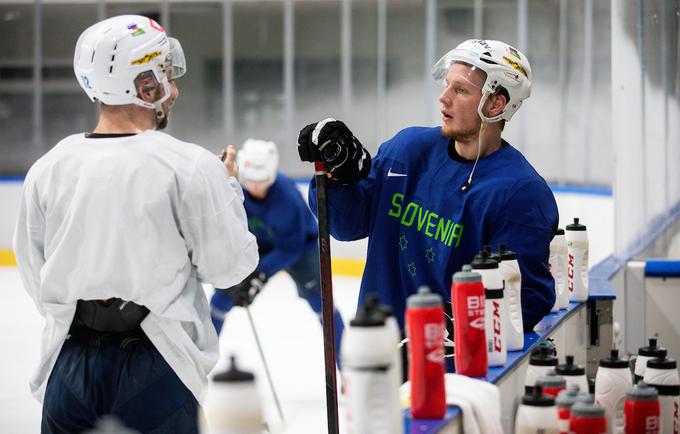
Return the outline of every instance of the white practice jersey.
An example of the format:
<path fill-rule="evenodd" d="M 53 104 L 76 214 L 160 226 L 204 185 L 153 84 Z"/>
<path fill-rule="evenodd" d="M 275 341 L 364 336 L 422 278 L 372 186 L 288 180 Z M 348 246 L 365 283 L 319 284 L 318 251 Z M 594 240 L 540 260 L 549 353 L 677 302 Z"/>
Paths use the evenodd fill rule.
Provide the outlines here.
<path fill-rule="evenodd" d="M 14 250 L 23 283 L 46 322 L 42 340 L 42 354 L 39 367 L 30 384 L 33 394 L 42 401 L 49 376 L 68 333 L 79 300 L 118 298 L 146 306 L 150 312 L 141 325 L 144 332 L 187 387 L 200 401 L 207 387 L 207 376 L 218 360 L 218 339 L 210 318 L 209 307 L 201 282 L 224 288 L 237 284 L 256 268 L 258 258 L 256 239 L 248 230 L 242 191 L 236 179 L 230 176 L 218 158 L 199 146 L 181 141 L 158 131 L 147 131 L 133 136 L 109 138 L 87 138 L 82 133 L 67 137 L 34 164 L 27 174 L 14 239 Z"/>

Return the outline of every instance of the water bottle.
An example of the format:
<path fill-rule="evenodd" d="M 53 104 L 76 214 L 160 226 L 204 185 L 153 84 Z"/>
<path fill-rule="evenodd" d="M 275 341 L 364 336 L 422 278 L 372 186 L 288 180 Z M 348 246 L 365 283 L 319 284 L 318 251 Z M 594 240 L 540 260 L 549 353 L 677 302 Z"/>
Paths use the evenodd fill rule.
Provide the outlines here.
<path fill-rule="evenodd" d="M 524 345 L 524 335 L 521 300 L 521 273 L 516 253 L 508 250 L 506 244 L 501 243 L 497 254 L 500 259 L 499 268 L 502 274 L 504 282 L 504 297 L 507 308 L 508 319 L 506 329 L 507 351 L 519 351 L 523 349 Z"/>
<path fill-rule="evenodd" d="M 644 381 L 640 381 L 631 389 L 627 393 L 624 407 L 625 421 L 625 434 L 660 434 L 660 407 L 657 390 L 647 385 Z"/>
<path fill-rule="evenodd" d="M 490 254 L 486 249 L 479 253 L 472 262 L 472 270 L 481 274 L 486 296 L 485 307 L 485 317 L 488 360 L 489 367 L 502 366 L 506 363 L 507 357 L 507 350 L 506 329 L 504 325 L 507 321 L 507 312 L 504 298 L 503 281 L 502 275 L 499 268 L 498 262 L 490 258 Z"/>
<path fill-rule="evenodd" d="M 525 392 L 528 393 L 532 390 L 536 383 L 537 378 L 545 374 L 549 371 L 554 369 L 558 364 L 558 360 L 556 354 L 554 345 L 548 341 L 542 341 L 532 350 L 525 378 Z"/>
<path fill-rule="evenodd" d="M 420 287 L 418 293 L 407 298 L 406 323 L 407 335 L 409 339 L 409 377 L 411 385 L 411 413 L 413 418 L 420 419 L 443 419 L 446 410 L 444 377 L 445 373 L 443 340 L 445 327 L 442 296 L 433 293 L 426 287 Z"/>
<path fill-rule="evenodd" d="M 567 275 L 568 287 L 570 294 L 570 301 L 582 302 L 588 300 L 588 253 L 589 249 L 587 231 L 585 225 L 580 224 L 578 218 L 574 218 L 574 222 L 566 226 L 566 235 L 568 255 L 567 270 Z"/>
<path fill-rule="evenodd" d="M 679 430 L 680 396 L 680 379 L 678 375 L 676 360 L 669 358 L 657 358 L 647 361 L 647 367 L 644 376 L 644 382 L 657 389 L 659 395 L 660 411 L 660 433 L 667 433 L 678 434 Z"/>
<path fill-rule="evenodd" d="M 522 400 L 517 412 L 515 423 L 515 434 L 558 434 L 558 423 L 557 412 L 555 406 L 555 401 L 553 397 L 544 395 L 540 386 L 535 386 L 531 393 L 523 396 Z"/>
<path fill-rule="evenodd" d="M 555 372 L 553 368 L 545 374 L 537 378 L 536 382 L 536 386 L 541 386 L 544 395 L 551 396 L 556 398 L 560 392 L 566 389 L 567 385 L 566 380 Z"/>
<path fill-rule="evenodd" d="M 485 376 L 488 370 L 488 357 L 486 347 L 485 322 L 485 292 L 480 273 L 472 272 L 471 265 L 464 265 L 461 272 L 453 274 L 452 294 L 454 326 L 455 356 L 454 360 L 456 373 L 474 377 Z"/>
<path fill-rule="evenodd" d="M 579 387 L 573 383 L 567 389 L 560 392 L 556 398 L 555 401 L 558 413 L 558 426 L 560 434 L 568 434 L 571 415 L 571 408 L 577 401 L 579 394 Z"/>
<path fill-rule="evenodd" d="M 634 382 L 636 383 L 644 378 L 644 375 L 647 367 L 647 363 L 650 359 L 657 358 L 665 358 L 667 354 L 667 348 L 657 346 L 657 338 L 649 338 L 649 346 L 639 348 L 635 364 L 634 377 Z"/>
<path fill-rule="evenodd" d="M 570 294 L 568 289 L 567 274 L 567 260 L 568 254 L 567 243 L 564 229 L 559 228 L 550 245 L 549 267 L 555 283 L 556 300 L 551 312 L 556 312 L 560 309 L 566 309 L 569 305 Z"/>
<path fill-rule="evenodd" d="M 617 349 L 612 349 L 610 358 L 600 359 L 595 381 L 595 402 L 604 408 L 607 420 L 608 432 L 616 434 L 624 434 L 624 406 L 626 394 L 632 385 L 632 380 L 628 359 L 619 358 L 619 353 Z"/>
<path fill-rule="evenodd" d="M 345 403 L 348 432 L 360 434 L 365 433 L 390 434 L 403 431 L 403 419 L 399 397 L 399 387 L 401 383 L 401 356 L 398 347 L 399 335 L 394 332 L 392 319 L 386 316 L 385 312 L 378 303 L 376 297 L 367 297 L 365 301 L 359 308 L 356 315 L 345 332 L 341 351 L 343 386 L 345 391 Z"/>
<path fill-rule="evenodd" d="M 208 434 L 261 434 L 264 428 L 260 399 L 256 388 L 254 376 L 251 372 L 238 370 L 235 357 L 231 355 L 231 367 L 226 371 L 215 375 L 210 383 L 203 407 L 203 413 L 200 420 L 201 432 Z"/>
<path fill-rule="evenodd" d="M 571 407 L 570 434 L 607 434 L 607 422 L 604 408 L 597 405 L 581 402 L 577 402 Z"/>
<path fill-rule="evenodd" d="M 585 374 L 585 368 L 582 366 L 574 363 L 574 355 L 565 355 L 565 363 L 558 365 L 555 369 L 556 373 L 563 376 L 567 382 L 567 385 L 572 384 L 577 384 L 582 391 L 589 391 L 587 378 Z"/>
<path fill-rule="evenodd" d="M 390 335 L 390 340 L 398 349 L 402 339 L 402 335 L 400 327 L 396 319 L 390 306 L 380 303 L 377 293 L 368 293 L 366 299 L 368 303 L 372 303 L 377 305 L 377 310 L 385 319 L 385 325 Z M 395 366 L 391 371 L 391 376 L 390 381 L 393 387 L 399 387 L 403 381 L 402 355 L 400 350 L 394 352 L 394 358 L 391 366 Z"/>

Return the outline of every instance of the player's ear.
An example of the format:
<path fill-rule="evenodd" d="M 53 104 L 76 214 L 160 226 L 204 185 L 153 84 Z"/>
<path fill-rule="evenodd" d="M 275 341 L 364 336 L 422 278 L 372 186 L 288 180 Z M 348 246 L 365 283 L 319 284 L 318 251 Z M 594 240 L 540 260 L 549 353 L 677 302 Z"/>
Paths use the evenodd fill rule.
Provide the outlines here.
<path fill-rule="evenodd" d="M 158 86 L 157 82 L 152 74 L 146 75 L 141 74 L 135 81 L 135 84 L 138 98 L 142 99 L 143 101 L 151 103 L 155 102 Z"/>
<path fill-rule="evenodd" d="M 489 116 L 492 117 L 502 113 L 505 108 L 507 104 L 507 100 L 506 96 L 502 93 L 497 93 L 489 97 L 490 106 L 489 104 Z"/>

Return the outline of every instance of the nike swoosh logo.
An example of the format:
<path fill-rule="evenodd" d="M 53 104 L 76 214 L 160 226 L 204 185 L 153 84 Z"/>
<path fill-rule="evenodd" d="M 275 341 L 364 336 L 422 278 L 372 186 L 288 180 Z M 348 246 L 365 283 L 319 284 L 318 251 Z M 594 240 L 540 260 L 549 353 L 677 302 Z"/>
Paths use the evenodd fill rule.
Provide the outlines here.
<path fill-rule="evenodd" d="M 406 177 L 407 175 L 408 174 L 396 173 L 391 171 L 391 168 L 389 168 L 387 176 L 390 177 Z"/>

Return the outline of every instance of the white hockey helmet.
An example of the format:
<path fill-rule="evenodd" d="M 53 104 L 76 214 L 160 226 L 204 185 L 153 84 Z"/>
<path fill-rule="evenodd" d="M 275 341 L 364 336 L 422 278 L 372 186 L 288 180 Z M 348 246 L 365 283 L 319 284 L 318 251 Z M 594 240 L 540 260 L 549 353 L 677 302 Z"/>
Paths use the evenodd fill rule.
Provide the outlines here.
<path fill-rule="evenodd" d="M 251 138 L 245 141 L 241 149 L 237 154 L 237 162 L 239 170 L 239 177 L 243 181 L 268 181 L 270 185 L 275 181 L 279 159 L 278 152 L 275 142 L 259 140 Z"/>
<path fill-rule="evenodd" d="M 450 68 L 454 63 L 463 63 L 485 72 L 486 78 L 481 88 L 482 96 L 478 109 L 478 113 L 482 120 L 489 122 L 496 122 L 502 120 L 509 121 L 525 99 L 530 96 L 532 75 L 530 64 L 525 55 L 504 42 L 492 40 L 470 39 L 460 44 L 437 61 L 432 70 L 432 75 L 436 82 L 446 85 L 445 81 Z M 509 98 L 505 110 L 496 116 L 492 117 L 487 117 L 483 114 L 482 109 L 488 97 L 498 91 L 501 86 L 507 91 Z"/>
<path fill-rule="evenodd" d="M 162 120 L 163 114 L 161 105 L 171 94 L 168 75 L 173 80 L 183 75 L 186 70 L 185 58 L 180 42 L 173 38 L 168 38 L 163 28 L 155 21 L 147 17 L 135 15 L 123 15 L 106 19 L 89 27 L 80 36 L 76 44 L 74 59 L 74 71 L 79 84 L 92 101 L 99 101 L 108 105 L 120 105 L 135 104 L 154 110 Z M 151 72 L 157 82 L 163 85 L 164 95 L 154 103 L 145 102 L 137 96 L 135 80 L 143 72 Z"/>

